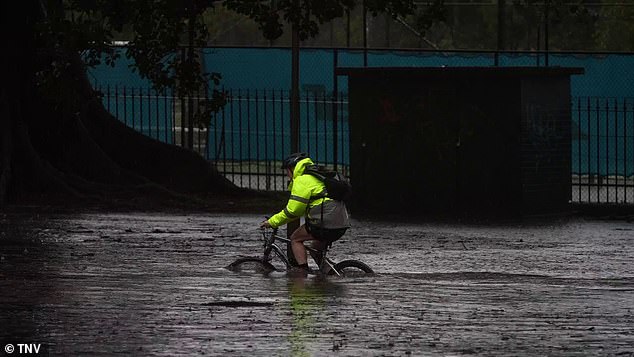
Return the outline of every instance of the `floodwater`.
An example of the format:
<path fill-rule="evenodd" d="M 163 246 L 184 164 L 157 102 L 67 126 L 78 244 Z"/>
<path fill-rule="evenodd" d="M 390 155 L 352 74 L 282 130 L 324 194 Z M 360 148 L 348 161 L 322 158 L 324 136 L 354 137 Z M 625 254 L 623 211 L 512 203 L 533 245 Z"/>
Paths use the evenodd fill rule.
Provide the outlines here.
<path fill-rule="evenodd" d="M 606 221 L 571 218 L 550 222 L 495 225 L 388 223 L 354 220 L 353 230 L 333 246 L 330 256 L 336 260 L 354 257 L 367 263 L 378 273 L 374 276 L 350 278 L 293 277 L 280 272 L 268 276 L 234 273 L 223 268 L 239 256 L 259 254 L 258 223 L 263 219 L 257 215 L 111 213 L 36 216 L 15 214 L 0 216 L 0 352 L 7 343 L 42 343 L 50 355 L 69 356 L 153 355 L 162 356 L 192 355 L 217 356 L 419 356 L 506 355 L 510 356 L 567 355 L 634 356 L 634 224 L 623 221 Z"/>

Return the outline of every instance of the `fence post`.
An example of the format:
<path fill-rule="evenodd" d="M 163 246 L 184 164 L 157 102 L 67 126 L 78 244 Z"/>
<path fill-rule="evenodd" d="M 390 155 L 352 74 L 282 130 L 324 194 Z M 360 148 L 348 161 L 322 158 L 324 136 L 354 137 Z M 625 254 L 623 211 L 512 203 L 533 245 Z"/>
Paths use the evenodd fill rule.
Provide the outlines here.
<path fill-rule="evenodd" d="M 498 9 L 497 18 L 497 49 L 494 56 L 494 65 L 499 67 L 499 60 L 500 52 L 505 48 L 504 41 L 505 19 L 504 14 L 505 4 L 505 0 L 498 0 L 497 11 Z"/>
<path fill-rule="evenodd" d="M 592 140 L 591 131 L 591 125 L 590 121 L 591 115 L 591 98 L 587 97 L 586 109 L 587 115 L 587 124 L 586 122 L 587 128 L 588 137 L 587 144 L 587 153 L 588 169 L 587 188 L 588 186 L 587 193 L 587 199 L 589 203 L 591 199 L 591 190 L 590 190 L 592 182 L 591 180 L 592 176 L 591 167 L 591 144 Z"/>
<path fill-rule="evenodd" d="M 292 51 L 291 55 L 292 59 L 291 80 L 291 116 L 290 120 L 291 148 L 291 152 L 295 152 L 299 151 L 299 128 L 300 124 L 299 89 L 299 65 L 300 67 L 299 35 L 297 25 L 294 24 L 292 28 Z M 299 228 L 299 220 L 296 220 L 287 224 L 287 236 L 289 239 L 294 231 Z M 296 261 L 293 254 L 290 242 L 287 246 L 287 254 L 290 263 L 296 265 Z"/>
<path fill-rule="evenodd" d="M 170 89 L 171 105 L 170 126 L 170 127 L 172 131 L 172 136 L 171 141 L 174 146 L 176 143 L 176 107 L 177 101 L 175 93 L 175 88 L 173 87 L 171 88 Z"/>
<path fill-rule="evenodd" d="M 337 129 L 338 131 L 337 124 L 338 114 L 337 110 L 338 90 L 338 78 L 337 74 L 338 62 L 338 50 L 334 48 L 333 55 L 333 99 L 332 103 L 333 137 L 333 166 L 336 171 L 338 167 L 337 155 L 338 157 Z"/>
<path fill-rule="evenodd" d="M 122 93 L 123 99 L 123 103 L 124 119 L 124 123 L 127 127 L 128 116 L 127 107 L 127 99 L 126 90 L 126 86 L 123 86 L 123 95 Z"/>
<path fill-rule="evenodd" d="M 151 138 L 152 138 L 152 125 L 151 120 L 152 122 L 152 117 L 151 106 L 152 108 L 151 101 L 151 88 L 147 88 L 147 96 L 148 116 L 148 132 L 147 136 Z"/>
<path fill-rule="evenodd" d="M 119 120 L 119 90 L 118 85 L 115 85 L 115 113 L 116 113 L 115 117 Z"/>
<path fill-rule="evenodd" d="M 131 120 L 132 122 L 132 127 L 135 131 L 136 130 L 135 115 L 135 89 L 133 86 L 131 89 L 131 102 L 132 110 L 131 108 L 132 114 Z"/>
<path fill-rule="evenodd" d="M 368 66 L 368 56 L 367 29 L 367 10 L 366 5 L 364 0 L 362 4 L 362 13 L 363 19 L 362 23 L 363 29 L 363 37 L 362 35 L 363 43 L 363 66 L 366 67 Z"/>
<path fill-rule="evenodd" d="M 266 164 L 265 167 L 265 175 L 266 181 L 265 179 L 266 190 L 269 191 L 270 189 L 270 178 L 268 166 L 268 128 L 267 121 L 268 123 L 267 112 L 267 99 L 266 88 L 263 91 L 263 96 L 264 104 L 263 102 L 264 109 L 263 107 L 264 125 L 264 159 Z"/>
<path fill-rule="evenodd" d="M 624 98 L 623 111 L 623 148 L 624 166 L 623 170 L 624 174 L 624 199 L 627 203 L 628 194 L 627 196 L 628 180 L 628 168 L 627 161 L 628 163 L 627 146 L 627 100 L 628 99 Z"/>
<path fill-rule="evenodd" d="M 258 90 L 256 88 L 255 93 L 255 142 L 256 152 L 255 156 L 256 170 L 256 186 L 259 191 L 260 187 L 260 158 L 261 160 L 260 153 L 260 142 L 259 138 L 260 130 L 259 126 L 260 118 L 259 114 L 260 110 L 259 105 L 259 101 L 260 99 Z"/>
<path fill-rule="evenodd" d="M 599 98 L 597 98 L 595 103 L 596 107 L 597 119 L 597 183 L 596 181 L 597 189 L 597 203 L 601 203 L 601 144 L 601 125 L 600 127 L 601 119 L 601 105 L 599 102 Z"/>
<path fill-rule="evenodd" d="M 156 132 L 156 140 L 160 140 L 160 129 L 159 125 L 160 119 L 160 111 L 159 109 L 160 105 L 159 98 L 159 94 L 157 89 L 155 89 L 155 94 L 156 112 L 156 116 L 155 114 L 156 120 L 156 128 L 155 126 Z"/>
<path fill-rule="evenodd" d="M 163 92 L 164 98 L 163 96 L 164 116 L 163 114 L 164 124 L 163 128 L 164 132 L 164 142 L 168 144 L 168 101 L 167 90 L 164 89 Z"/>

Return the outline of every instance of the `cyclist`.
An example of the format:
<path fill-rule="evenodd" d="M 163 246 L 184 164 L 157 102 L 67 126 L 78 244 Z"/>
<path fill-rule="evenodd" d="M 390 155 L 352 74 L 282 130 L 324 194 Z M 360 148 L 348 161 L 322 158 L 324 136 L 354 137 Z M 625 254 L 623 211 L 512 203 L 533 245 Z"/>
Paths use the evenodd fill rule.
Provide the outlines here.
<path fill-rule="evenodd" d="M 283 210 L 261 223 L 261 227 L 268 227 L 277 228 L 305 215 L 305 223 L 293 232 L 291 236 L 291 248 L 299 268 L 307 272 L 308 268 L 306 251 L 304 241 L 312 241 L 312 245 L 315 249 L 322 250 L 328 245 L 342 237 L 346 230 L 350 227 L 348 214 L 345 204 L 341 201 L 334 200 L 325 196 L 325 184 L 320 180 L 312 175 L 303 173 L 306 167 L 314 164 L 307 153 L 301 152 L 292 154 L 283 161 L 282 166 L 290 180 L 289 186 L 290 196 L 286 206 Z"/>

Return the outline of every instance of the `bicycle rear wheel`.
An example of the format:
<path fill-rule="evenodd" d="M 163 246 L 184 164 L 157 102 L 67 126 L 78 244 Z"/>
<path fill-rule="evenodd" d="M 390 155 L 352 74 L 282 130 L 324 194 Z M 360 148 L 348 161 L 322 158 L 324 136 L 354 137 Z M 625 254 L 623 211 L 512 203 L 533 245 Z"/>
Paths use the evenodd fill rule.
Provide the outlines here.
<path fill-rule="evenodd" d="M 362 262 L 357 260 L 345 260 L 338 263 L 333 268 L 342 276 L 350 277 L 359 276 L 363 276 L 371 274 L 374 274 L 374 272 L 369 266 Z M 337 275 L 335 271 L 332 270 L 328 273 L 331 275 Z"/>
<path fill-rule="evenodd" d="M 266 274 L 276 270 L 274 266 L 270 262 L 265 261 L 261 258 L 255 257 L 244 257 L 238 259 L 232 263 L 227 266 L 226 269 L 236 272 L 257 273 L 262 273 Z"/>

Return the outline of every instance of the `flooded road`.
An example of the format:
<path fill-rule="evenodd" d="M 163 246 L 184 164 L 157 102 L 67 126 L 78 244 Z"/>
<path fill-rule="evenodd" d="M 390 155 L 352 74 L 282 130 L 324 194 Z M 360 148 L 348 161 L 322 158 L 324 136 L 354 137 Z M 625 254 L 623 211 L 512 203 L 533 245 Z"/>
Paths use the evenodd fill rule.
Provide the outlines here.
<path fill-rule="evenodd" d="M 42 343 L 54 356 L 177 355 L 339 356 L 582 355 L 634 356 L 634 224 L 621 221 L 589 221 L 578 218 L 555 222 L 495 225 L 386 223 L 355 220 L 351 232 L 333 246 L 330 256 L 336 260 L 355 257 L 369 264 L 378 275 L 359 278 L 297 278 L 278 272 L 268 276 L 234 273 L 222 268 L 239 256 L 260 254 L 257 225 L 262 219 L 259 215 L 94 213 L 77 215 L 4 215 L 0 221 L 0 352 L 7 343 Z"/>

